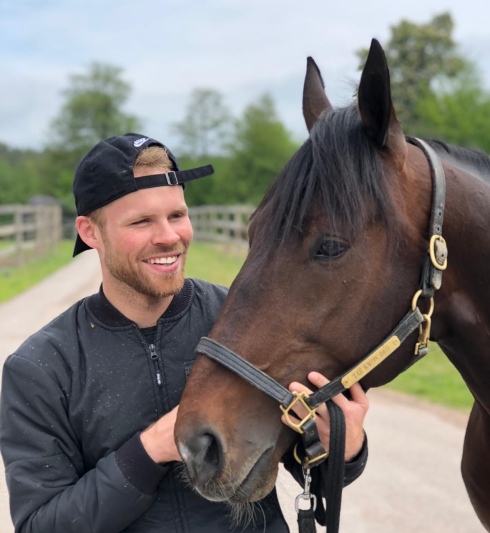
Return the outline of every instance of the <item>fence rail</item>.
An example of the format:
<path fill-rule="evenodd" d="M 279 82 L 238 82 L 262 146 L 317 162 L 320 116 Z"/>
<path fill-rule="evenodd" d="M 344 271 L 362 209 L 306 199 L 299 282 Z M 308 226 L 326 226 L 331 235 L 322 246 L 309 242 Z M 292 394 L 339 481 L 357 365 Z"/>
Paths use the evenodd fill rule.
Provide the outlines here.
<path fill-rule="evenodd" d="M 11 205 L 0 205 L 0 264 L 13 263 L 17 265 L 22 264 L 24 255 L 22 252 L 27 249 L 32 249 L 40 253 L 49 251 L 62 237 L 62 214 L 61 207 L 57 205 L 25 205 L 13 204 Z"/>
<path fill-rule="evenodd" d="M 256 207 L 244 205 L 228 206 L 204 205 L 206 206 L 192 207 L 188 210 L 191 219 L 196 240 L 222 242 L 234 244 L 241 246 L 248 246 L 248 220 Z"/>

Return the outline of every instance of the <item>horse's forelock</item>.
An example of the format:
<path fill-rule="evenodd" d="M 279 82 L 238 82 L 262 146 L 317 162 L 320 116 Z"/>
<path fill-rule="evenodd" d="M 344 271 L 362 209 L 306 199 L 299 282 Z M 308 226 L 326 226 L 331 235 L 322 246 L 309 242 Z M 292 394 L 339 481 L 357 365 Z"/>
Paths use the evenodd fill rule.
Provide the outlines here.
<path fill-rule="evenodd" d="M 310 133 L 310 137 L 300 148 L 286 165 L 267 192 L 252 219 L 264 226 L 264 236 L 268 242 L 263 244 L 268 250 L 303 232 L 310 216 L 320 214 L 326 215 L 329 227 L 341 226 L 353 236 L 359 234 L 370 218 L 387 222 L 393 213 L 393 202 L 388 185 L 382 160 L 374 145 L 364 131 L 356 105 L 345 108 L 334 110 L 322 116 L 317 122 Z"/>

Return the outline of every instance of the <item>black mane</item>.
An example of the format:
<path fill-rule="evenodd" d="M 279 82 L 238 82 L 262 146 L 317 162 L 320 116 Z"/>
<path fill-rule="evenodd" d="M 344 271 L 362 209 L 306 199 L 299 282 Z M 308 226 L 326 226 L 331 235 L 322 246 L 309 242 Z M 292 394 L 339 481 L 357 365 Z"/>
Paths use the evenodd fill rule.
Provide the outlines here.
<path fill-rule="evenodd" d="M 333 110 L 321 116 L 313 128 L 309 138 L 286 165 L 266 194 L 253 217 L 267 220 L 267 244 L 278 244 L 288 238 L 294 230 L 301 232 L 309 217 L 321 211 L 326 214 L 329 225 L 334 229 L 339 222 L 343 229 L 357 235 L 370 217 L 388 221 L 393 211 L 393 203 L 386 183 L 383 164 L 376 148 L 364 131 L 356 105 Z"/>
<path fill-rule="evenodd" d="M 490 157 L 482 151 L 454 146 L 439 140 L 432 140 L 429 143 L 436 152 L 442 159 L 447 161 L 462 169 L 490 182 Z"/>
<path fill-rule="evenodd" d="M 300 236 L 309 220 L 320 212 L 325 214 L 332 233 L 339 226 L 353 236 L 357 236 L 369 220 L 384 222 L 390 231 L 396 231 L 396 221 L 393 188 L 388 187 L 385 171 L 379 152 L 363 128 L 357 107 L 354 103 L 348 107 L 329 111 L 320 117 L 310 132 L 310 136 L 285 166 L 267 192 L 252 218 L 267 221 L 258 230 L 265 232 L 264 249 L 269 251 L 293 235 Z M 490 157 L 483 152 L 449 145 L 441 141 L 435 140 L 428 142 L 441 158 L 464 170 L 490 181 Z"/>

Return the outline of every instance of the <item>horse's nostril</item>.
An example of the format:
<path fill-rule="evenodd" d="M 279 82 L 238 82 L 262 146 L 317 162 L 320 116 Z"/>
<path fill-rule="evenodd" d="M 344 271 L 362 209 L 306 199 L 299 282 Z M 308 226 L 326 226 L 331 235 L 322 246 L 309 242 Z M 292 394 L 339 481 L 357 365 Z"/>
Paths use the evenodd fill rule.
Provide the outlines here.
<path fill-rule="evenodd" d="M 198 485 L 207 484 L 213 477 L 219 473 L 222 454 L 222 447 L 219 438 L 208 431 L 199 435 L 195 435 L 185 442 L 185 447 L 187 451 L 186 456 L 186 463 L 191 480 Z"/>
<path fill-rule="evenodd" d="M 219 469 L 220 461 L 220 446 L 218 441 L 213 435 L 209 433 L 205 435 L 208 439 L 209 443 L 204 457 L 204 463 L 212 465 L 217 469 Z"/>

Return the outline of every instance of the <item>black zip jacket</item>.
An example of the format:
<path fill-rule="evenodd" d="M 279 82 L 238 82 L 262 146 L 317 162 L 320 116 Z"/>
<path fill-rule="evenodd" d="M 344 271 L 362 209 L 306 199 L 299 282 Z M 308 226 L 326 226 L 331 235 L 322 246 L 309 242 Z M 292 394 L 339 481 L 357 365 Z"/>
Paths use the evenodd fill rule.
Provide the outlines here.
<path fill-rule="evenodd" d="M 233 526 L 227 504 L 207 502 L 181 480 L 180 463 L 174 462 L 161 465 L 154 463 L 141 445 L 139 433 L 178 404 L 188 375 L 195 359 L 195 347 L 201 337 L 209 333 L 226 296 L 227 289 L 197 280 L 186 280 L 183 290 L 176 296 L 158 322 L 154 339 L 148 339 L 140 329 L 112 306 L 101 292 L 80 301 L 28 339 L 7 361 L 3 370 L 0 417 L 0 447 L 6 469 L 11 511 L 16 533 L 215 533 L 232 531 Z M 247 533 L 266 530 L 272 533 L 285 533 L 289 530 L 280 510 L 275 490 L 261 502 L 254 523 L 236 529 Z M 359 476 L 364 467 L 367 452 L 365 446 L 358 459 L 347 467 L 346 484 Z"/>

